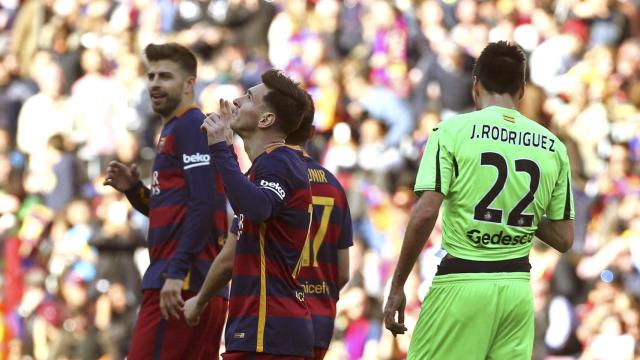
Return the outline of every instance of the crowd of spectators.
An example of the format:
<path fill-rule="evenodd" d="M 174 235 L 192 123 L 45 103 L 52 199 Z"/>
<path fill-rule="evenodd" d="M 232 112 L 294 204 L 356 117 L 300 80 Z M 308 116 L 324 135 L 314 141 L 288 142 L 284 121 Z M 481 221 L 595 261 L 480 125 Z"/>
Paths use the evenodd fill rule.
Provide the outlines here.
<path fill-rule="evenodd" d="M 260 81 L 261 72 L 271 67 L 282 68 L 305 86 L 315 100 L 317 134 L 307 150 L 338 176 L 348 193 L 355 231 L 351 265 L 352 279 L 341 295 L 334 337 L 327 359 L 402 359 L 407 350 L 413 325 L 441 254 L 438 224 L 406 286 L 408 335 L 395 338 L 381 326 L 382 301 L 415 197 L 412 188 L 421 154 L 433 126 L 455 114 L 472 110 L 472 62 L 489 41 L 509 40 L 519 44 L 529 57 L 529 76 L 520 112 L 550 128 L 569 147 L 576 213 L 576 238 L 573 250 L 563 255 L 537 241 L 530 256 L 536 316 L 535 359 L 639 359 L 640 355 L 640 4 L 637 0 L 15 0 L 0 0 L 0 244 L 2 248 L 0 295 L 0 359 L 122 359 L 126 353 L 140 297 L 140 274 L 148 263 L 145 246 L 147 220 L 119 194 L 101 185 L 106 163 L 112 159 L 137 164 L 147 179 L 161 121 L 150 109 L 141 50 L 149 42 L 178 41 L 195 51 L 199 61 L 197 99 L 204 112 L 215 111 L 220 97 L 231 99 Z"/>

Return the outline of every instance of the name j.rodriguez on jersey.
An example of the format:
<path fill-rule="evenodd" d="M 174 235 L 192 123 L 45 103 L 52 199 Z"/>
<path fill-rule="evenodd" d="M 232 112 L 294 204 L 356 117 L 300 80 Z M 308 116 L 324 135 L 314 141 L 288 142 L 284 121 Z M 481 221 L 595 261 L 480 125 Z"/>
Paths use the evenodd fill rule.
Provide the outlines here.
<path fill-rule="evenodd" d="M 556 140 L 541 134 L 527 131 L 510 130 L 498 126 L 490 125 L 473 125 L 470 137 L 470 139 L 488 139 L 502 142 L 514 145 L 533 147 L 537 147 L 551 152 L 555 152 L 555 144 Z"/>

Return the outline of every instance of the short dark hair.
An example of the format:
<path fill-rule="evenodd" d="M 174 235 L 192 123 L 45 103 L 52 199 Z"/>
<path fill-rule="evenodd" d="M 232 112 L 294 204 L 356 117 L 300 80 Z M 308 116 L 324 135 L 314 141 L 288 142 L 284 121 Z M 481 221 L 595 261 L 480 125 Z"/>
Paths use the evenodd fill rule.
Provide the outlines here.
<path fill-rule="evenodd" d="M 313 131 L 313 120 L 315 112 L 315 108 L 313 100 L 311 96 L 306 92 L 307 100 L 307 105 L 305 110 L 300 124 L 298 128 L 289 134 L 286 138 L 286 143 L 293 145 L 305 146 L 306 142 L 311 138 Z"/>
<path fill-rule="evenodd" d="M 505 41 L 499 41 L 486 46 L 478 58 L 473 69 L 473 74 L 486 90 L 493 93 L 502 94 L 506 93 L 515 95 L 525 83 L 526 67 L 526 57 L 522 50 L 517 46 Z"/>
<path fill-rule="evenodd" d="M 174 42 L 162 44 L 148 44 L 144 50 L 147 61 L 152 61 L 169 60 L 178 64 L 182 70 L 186 72 L 189 75 L 196 76 L 197 70 L 197 61 L 195 55 L 186 47 Z"/>
<path fill-rule="evenodd" d="M 281 70 L 271 69 L 264 72 L 261 77 L 263 84 L 267 87 L 268 91 L 263 100 L 269 109 L 275 113 L 276 119 L 276 126 L 287 135 L 288 135 L 298 128 L 307 107 L 307 94 L 298 84 L 288 77 Z"/>

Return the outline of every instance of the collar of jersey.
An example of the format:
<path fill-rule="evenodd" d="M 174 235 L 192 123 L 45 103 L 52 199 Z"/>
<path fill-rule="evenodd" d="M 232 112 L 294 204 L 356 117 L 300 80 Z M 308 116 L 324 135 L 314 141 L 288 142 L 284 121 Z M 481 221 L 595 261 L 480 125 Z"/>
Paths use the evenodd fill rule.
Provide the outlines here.
<path fill-rule="evenodd" d="M 286 145 L 289 147 L 297 151 L 302 152 L 303 156 L 310 158 L 310 156 L 303 147 L 302 147 L 298 145 Z"/>
<path fill-rule="evenodd" d="M 292 149 L 296 151 L 303 152 L 304 154 L 304 150 L 300 147 L 295 145 L 279 144 L 275 144 L 270 146 L 265 149 L 265 153 L 269 154 L 270 153 L 278 148 L 282 147 L 286 147 Z"/>
<path fill-rule="evenodd" d="M 484 109 L 489 110 L 503 114 L 514 116 L 520 115 L 520 114 L 517 110 L 503 107 L 495 105 L 491 105 Z"/>
<path fill-rule="evenodd" d="M 191 104 L 186 106 L 181 109 L 175 114 L 173 118 L 178 118 L 180 117 L 190 110 L 196 108 L 194 109 L 198 109 L 198 106 L 194 103 Z"/>

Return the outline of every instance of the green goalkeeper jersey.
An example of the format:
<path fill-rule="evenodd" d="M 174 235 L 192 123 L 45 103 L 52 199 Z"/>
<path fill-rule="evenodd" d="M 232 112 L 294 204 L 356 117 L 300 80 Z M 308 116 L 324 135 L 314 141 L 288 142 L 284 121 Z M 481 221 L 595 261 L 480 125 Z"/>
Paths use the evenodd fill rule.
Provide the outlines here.
<path fill-rule="evenodd" d="M 496 106 L 492 106 L 481 110 L 453 117 L 439 124 L 429 138 L 419 169 L 414 190 L 419 197 L 425 191 L 437 191 L 444 195 L 442 221 L 443 247 L 451 255 L 460 258 L 474 260 L 504 260 L 528 255 L 537 226 L 542 216 L 546 215 L 550 220 L 564 220 L 573 219 L 574 215 L 569 163 L 565 147 L 557 137 L 545 128 L 514 110 Z"/>

